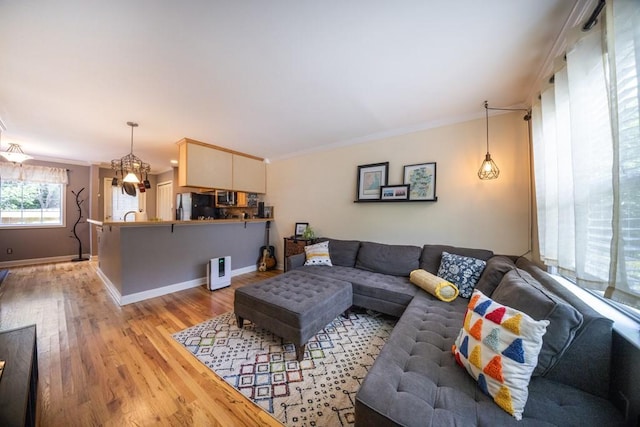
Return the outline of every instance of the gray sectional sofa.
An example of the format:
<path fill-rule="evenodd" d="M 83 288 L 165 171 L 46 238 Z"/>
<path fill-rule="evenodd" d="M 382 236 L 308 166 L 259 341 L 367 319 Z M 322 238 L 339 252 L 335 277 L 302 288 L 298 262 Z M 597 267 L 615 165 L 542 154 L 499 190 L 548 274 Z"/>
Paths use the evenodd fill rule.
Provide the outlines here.
<path fill-rule="evenodd" d="M 300 269 L 308 273 L 348 281 L 353 285 L 353 305 L 398 317 L 398 323 L 357 393 L 355 405 L 357 426 L 551 426 L 555 425 L 606 426 L 624 425 L 623 416 L 608 399 L 612 334 L 612 322 L 600 315 L 563 287 L 544 271 L 524 258 L 496 256 L 490 251 L 438 245 L 411 246 L 331 239 L 319 239 L 329 241 L 329 251 L 333 266 L 304 266 L 305 254 L 294 255 L 286 260 L 288 270 Z M 523 311 L 537 320 L 550 319 L 536 368 L 529 384 L 529 394 L 522 421 L 518 421 L 495 404 L 492 399 L 481 391 L 476 382 L 463 368 L 457 365 L 451 350 L 461 328 L 469 300 L 460 297 L 449 303 L 441 301 L 411 283 L 408 278 L 410 271 L 420 268 L 437 275 L 443 251 L 485 260 L 487 264 L 475 288 L 499 303 Z"/>

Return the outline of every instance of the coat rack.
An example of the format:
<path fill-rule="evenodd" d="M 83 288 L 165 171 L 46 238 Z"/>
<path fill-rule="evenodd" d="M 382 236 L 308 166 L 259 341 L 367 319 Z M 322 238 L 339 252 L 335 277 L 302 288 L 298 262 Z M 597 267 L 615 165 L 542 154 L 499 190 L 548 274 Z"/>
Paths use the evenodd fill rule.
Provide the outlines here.
<path fill-rule="evenodd" d="M 73 233 L 75 238 L 78 242 L 78 257 L 71 260 L 75 262 L 86 261 L 90 259 L 83 257 L 82 242 L 77 233 L 76 229 L 82 218 L 82 210 L 81 206 L 84 200 L 80 200 L 80 195 L 84 189 L 84 187 L 76 193 L 75 191 L 71 190 L 72 194 L 74 195 L 76 200 L 76 204 L 78 208 L 78 217 L 74 225 L 73 229 Z"/>

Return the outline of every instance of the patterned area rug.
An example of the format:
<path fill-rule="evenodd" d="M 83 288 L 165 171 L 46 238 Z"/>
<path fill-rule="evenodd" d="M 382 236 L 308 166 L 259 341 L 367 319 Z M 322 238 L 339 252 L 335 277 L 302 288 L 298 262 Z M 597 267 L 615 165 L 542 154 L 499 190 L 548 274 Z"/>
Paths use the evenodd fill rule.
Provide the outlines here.
<path fill-rule="evenodd" d="M 297 362 L 294 346 L 275 335 L 246 321 L 243 329 L 238 328 L 233 313 L 227 313 L 175 334 L 173 338 L 192 352 L 199 360 L 243 394 L 287 426 L 353 426 L 355 396 L 363 379 L 386 341 L 395 324 L 395 319 L 372 312 L 352 313 L 348 319 L 339 316 L 308 342 L 303 361 Z"/>

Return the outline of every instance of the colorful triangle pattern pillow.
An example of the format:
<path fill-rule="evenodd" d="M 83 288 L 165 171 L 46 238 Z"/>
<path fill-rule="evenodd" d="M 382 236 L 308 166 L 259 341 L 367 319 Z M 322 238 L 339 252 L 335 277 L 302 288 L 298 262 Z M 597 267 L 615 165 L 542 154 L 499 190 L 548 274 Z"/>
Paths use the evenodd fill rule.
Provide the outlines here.
<path fill-rule="evenodd" d="M 452 349 L 454 355 L 458 364 L 466 369 L 476 381 L 483 392 L 493 398 L 495 403 L 518 420 L 521 420 L 528 396 L 528 385 L 532 374 L 537 364 L 538 355 L 542 346 L 542 338 L 549 324 L 548 320 L 536 321 L 525 313 L 497 303 L 478 290 L 474 290 L 468 306 L 463 325 Z"/>

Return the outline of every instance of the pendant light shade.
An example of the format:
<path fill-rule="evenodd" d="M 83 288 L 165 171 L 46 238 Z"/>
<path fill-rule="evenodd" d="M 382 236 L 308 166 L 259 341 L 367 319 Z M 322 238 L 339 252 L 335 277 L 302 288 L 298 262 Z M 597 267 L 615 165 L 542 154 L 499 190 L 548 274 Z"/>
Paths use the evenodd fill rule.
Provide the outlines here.
<path fill-rule="evenodd" d="M 494 179 L 499 176 L 499 169 L 495 163 L 491 158 L 490 152 L 487 152 L 484 160 L 479 170 L 478 169 L 478 174 L 479 178 L 483 180 Z"/>
<path fill-rule="evenodd" d="M 26 160 L 34 158 L 26 154 L 21 149 L 20 145 L 12 143 L 9 143 L 9 146 L 7 150 L 3 152 L 0 152 L 0 156 L 4 157 L 5 159 L 14 163 L 21 163 Z M 7 130 L 2 120 L 0 118 L 0 138 L 3 130 Z"/>
<path fill-rule="evenodd" d="M 16 163 L 21 163 L 26 160 L 34 158 L 26 154 L 22 151 L 21 147 L 17 144 L 10 143 L 8 148 L 5 152 L 0 152 L 0 155 L 9 161 Z"/>
<path fill-rule="evenodd" d="M 138 178 L 133 172 L 130 172 L 124 177 L 123 182 L 133 183 L 137 184 L 140 182 Z"/>
<path fill-rule="evenodd" d="M 141 180 L 137 177 L 150 172 L 150 165 L 144 162 L 139 158 L 133 154 L 133 129 L 139 125 L 133 122 L 127 122 L 127 125 L 131 127 L 131 150 L 129 154 L 119 159 L 112 160 L 111 163 L 112 169 L 116 171 L 116 178 L 113 178 L 117 184 L 117 175 L 119 171 L 123 177 L 123 182 L 139 184 Z"/>
<path fill-rule="evenodd" d="M 482 163 L 478 172 L 478 177 L 482 180 L 487 180 L 494 179 L 498 178 L 500 172 L 498 167 L 491 157 L 489 150 L 489 130 L 488 111 L 489 109 L 487 100 L 484 103 L 485 110 L 486 124 L 486 142 L 487 150 L 484 161 Z"/>

